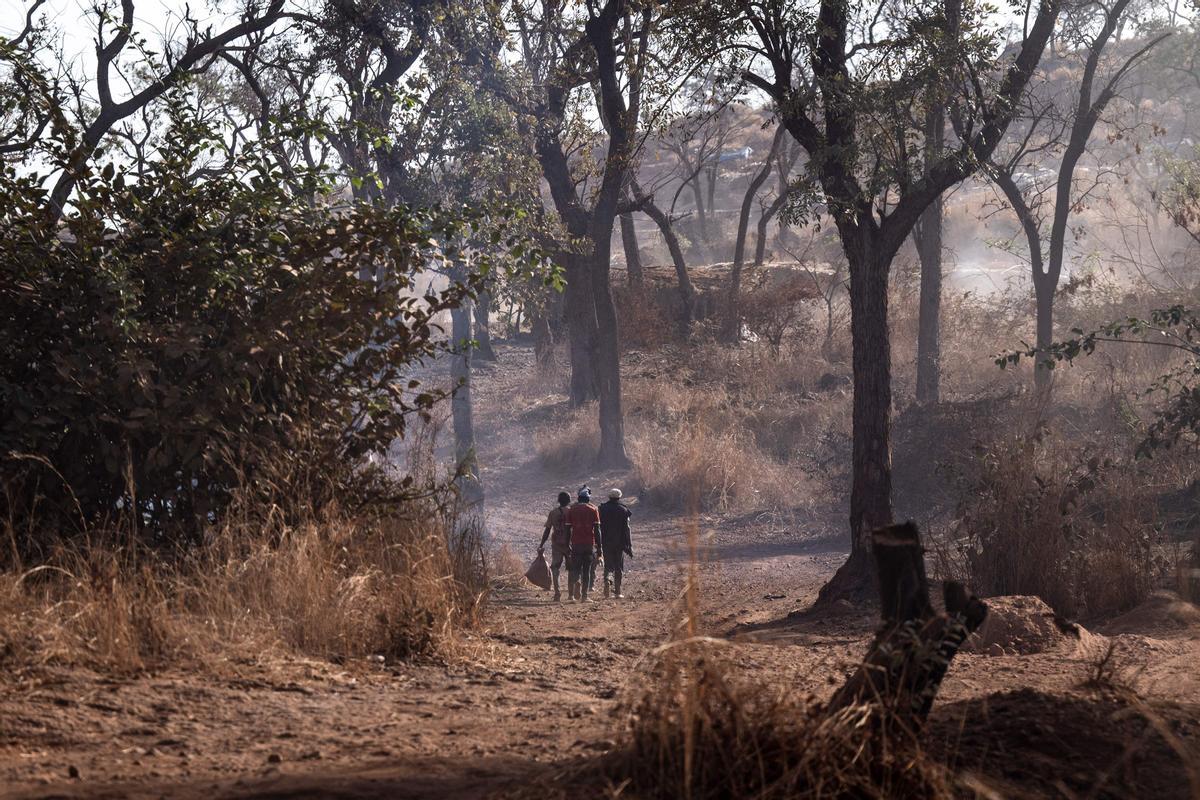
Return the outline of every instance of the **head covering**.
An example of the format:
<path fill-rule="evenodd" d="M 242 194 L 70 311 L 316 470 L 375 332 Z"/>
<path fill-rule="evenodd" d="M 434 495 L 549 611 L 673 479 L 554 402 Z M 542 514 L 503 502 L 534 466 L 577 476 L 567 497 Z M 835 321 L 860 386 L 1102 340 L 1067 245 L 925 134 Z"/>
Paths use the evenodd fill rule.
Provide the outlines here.
<path fill-rule="evenodd" d="M 586 486 L 581 487 L 578 493 L 578 501 L 582 503 L 590 502 L 591 496 L 591 492 L 590 488 Z"/>
<path fill-rule="evenodd" d="M 569 505 L 571 501 L 569 493 L 563 491 L 558 494 L 557 499 L 558 504 L 561 506 Z"/>
<path fill-rule="evenodd" d="M 609 491 L 608 496 L 610 499 L 615 500 L 619 499 L 623 496 L 621 490 L 617 488 L 614 488 Z"/>

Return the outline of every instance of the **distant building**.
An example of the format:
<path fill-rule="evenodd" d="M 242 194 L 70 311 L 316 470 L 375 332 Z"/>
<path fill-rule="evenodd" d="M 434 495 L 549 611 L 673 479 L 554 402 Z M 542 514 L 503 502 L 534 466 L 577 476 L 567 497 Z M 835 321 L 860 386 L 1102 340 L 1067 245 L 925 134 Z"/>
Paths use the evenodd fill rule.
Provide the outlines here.
<path fill-rule="evenodd" d="M 722 152 L 717 158 L 718 163 L 724 163 L 734 161 L 746 160 L 752 155 L 753 149 L 749 146 L 745 146 L 736 150 Z"/>

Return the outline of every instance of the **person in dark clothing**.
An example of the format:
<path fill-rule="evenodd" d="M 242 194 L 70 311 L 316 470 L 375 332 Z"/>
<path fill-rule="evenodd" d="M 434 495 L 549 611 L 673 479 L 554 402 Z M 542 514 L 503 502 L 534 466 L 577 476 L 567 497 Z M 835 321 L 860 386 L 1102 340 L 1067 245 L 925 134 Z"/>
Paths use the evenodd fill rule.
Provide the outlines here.
<path fill-rule="evenodd" d="M 632 557 L 630 523 L 631 511 L 619 501 L 623 493 L 618 489 L 612 489 L 609 493 L 609 500 L 599 506 L 603 560 L 604 564 L 604 598 L 609 596 L 611 574 L 613 595 L 618 599 L 622 598 L 623 561 L 626 555 Z"/>
<path fill-rule="evenodd" d="M 578 501 L 568 509 L 568 520 L 570 527 L 570 557 L 568 563 L 568 578 L 570 599 L 582 602 L 591 602 L 589 596 L 589 576 L 593 558 L 599 555 L 601 550 L 600 519 L 597 507 L 590 502 L 590 490 L 585 487 L 579 491 Z"/>
<path fill-rule="evenodd" d="M 568 559 L 570 548 L 570 532 L 568 512 L 571 501 L 568 492 L 559 492 L 557 499 L 558 505 L 549 512 L 538 551 L 539 555 L 543 554 L 547 539 L 551 540 L 552 558 L 551 567 L 554 593 L 553 601 L 560 601 L 560 588 L 559 581 L 560 569 L 564 561 Z"/>

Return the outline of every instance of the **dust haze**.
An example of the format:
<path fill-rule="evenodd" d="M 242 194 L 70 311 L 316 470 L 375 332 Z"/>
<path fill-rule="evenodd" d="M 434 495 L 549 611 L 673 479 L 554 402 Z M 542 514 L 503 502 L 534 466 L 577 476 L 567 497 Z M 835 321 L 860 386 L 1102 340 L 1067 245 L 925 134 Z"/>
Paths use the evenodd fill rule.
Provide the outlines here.
<path fill-rule="evenodd" d="M 1200 798 L 1200 129 L 1200 7 L 1186 2 L 837 2 L 510 2 L 255 0 L 233 10 L 123 1 L 63 10 L 39 0 L 9 0 L 0 40 L 0 797 L 688 798 Z"/>

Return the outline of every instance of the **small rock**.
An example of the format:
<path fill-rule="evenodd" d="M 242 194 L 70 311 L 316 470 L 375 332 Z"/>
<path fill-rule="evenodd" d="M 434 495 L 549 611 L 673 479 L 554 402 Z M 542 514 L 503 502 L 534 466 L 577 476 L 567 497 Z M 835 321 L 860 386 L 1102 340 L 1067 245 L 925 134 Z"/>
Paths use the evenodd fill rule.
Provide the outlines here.
<path fill-rule="evenodd" d="M 70 765 L 67 770 L 69 778 L 74 779 L 80 779 L 80 772 L 78 768 L 74 765 Z"/>
<path fill-rule="evenodd" d="M 616 747 L 615 741 L 610 740 L 598 740 L 600 741 L 591 742 L 583 745 L 585 749 L 608 752 Z"/>
<path fill-rule="evenodd" d="M 273 764 L 278 764 L 282 762 L 282 757 L 277 753 L 270 753 L 267 758 L 267 762 Z"/>

